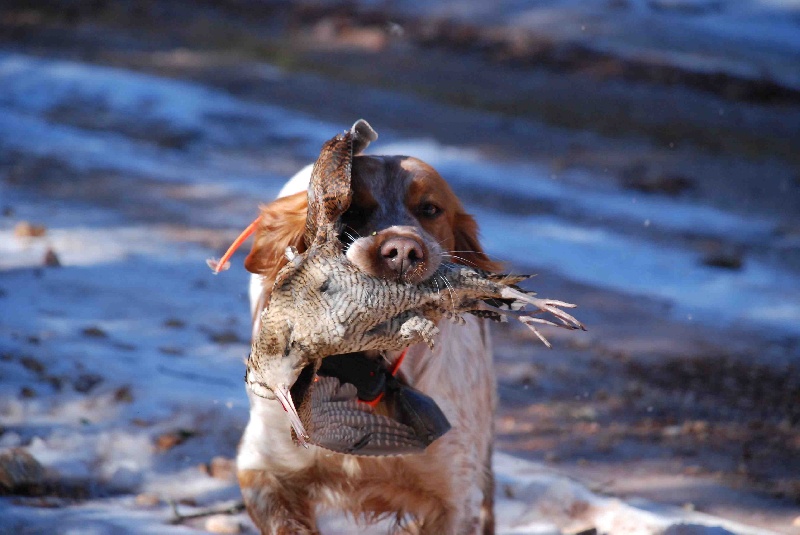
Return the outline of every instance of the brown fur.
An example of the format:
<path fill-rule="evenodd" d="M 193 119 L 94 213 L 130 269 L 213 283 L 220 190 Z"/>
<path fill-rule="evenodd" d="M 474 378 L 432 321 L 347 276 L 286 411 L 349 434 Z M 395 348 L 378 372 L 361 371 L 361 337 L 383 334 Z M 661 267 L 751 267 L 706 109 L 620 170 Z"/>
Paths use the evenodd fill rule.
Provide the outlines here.
<path fill-rule="evenodd" d="M 291 443 L 288 425 L 279 405 L 251 396 L 251 419 L 241 443 L 239 458 L 239 480 L 250 515 L 263 533 L 318 533 L 315 513 L 319 505 L 338 509 L 365 523 L 387 518 L 394 521 L 396 531 L 431 534 L 493 533 L 491 451 L 495 388 L 488 332 L 478 319 L 468 318 L 466 326 L 440 322 L 441 335 L 433 352 L 423 345 L 411 346 L 400 371 L 408 383 L 431 396 L 445 413 L 454 428 L 421 454 L 396 457 L 358 457 L 336 454 L 313 448 L 305 450 Z M 362 156 L 353 159 L 353 203 L 343 219 L 356 239 L 347 256 L 366 272 L 383 273 L 378 253 L 381 241 L 394 234 L 418 239 L 426 251 L 426 271 L 445 259 L 495 271 L 499 266 L 487 258 L 480 245 L 475 220 L 465 212 L 447 183 L 428 165 L 414 158 Z M 285 262 L 284 251 L 288 244 L 303 252 L 307 194 L 303 192 L 282 198 L 262 208 L 263 217 L 245 265 L 252 272 L 262 277 L 263 293 L 254 306 L 255 322 L 276 275 Z"/>
<path fill-rule="evenodd" d="M 286 263 L 285 250 L 286 246 L 293 246 L 301 253 L 305 251 L 306 247 L 303 237 L 308 207 L 307 202 L 307 196 L 305 192 L 300 192 L 296 194 L 280 198 L 261 208 L 261 216 L 258 228 L 255 233 L 254 243 L 249 254 L 245 260 L 245 266 L 248 271 L 265 276 L 273 280 L 282 266 Z"/>

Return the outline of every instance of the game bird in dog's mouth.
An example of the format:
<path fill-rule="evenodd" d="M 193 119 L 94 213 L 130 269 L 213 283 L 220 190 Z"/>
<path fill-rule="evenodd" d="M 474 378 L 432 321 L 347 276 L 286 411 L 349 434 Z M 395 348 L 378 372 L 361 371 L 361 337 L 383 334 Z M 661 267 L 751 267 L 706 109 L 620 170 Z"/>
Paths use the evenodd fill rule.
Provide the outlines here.
<path fill-rule="evenodd" d="M 430 436 L 420 438 L 420 429 L 375 413 L 368 405 L 358 402 L 351 384 L 340 385 L 336 378 L 316 375 L 324 357 L 370 350 L 399 350 L 422 341 L 432 347 L 438 330 L 435 323 L 445 316 L 458 323 L 465 312 L 500 321 L 511 316 L 528 326 L 549 348 L 549 344 L 534 325 L 539 324 L 582 330 L 584 325 L 560 308 L 573 308 L 573 304 L 538 298 L 515 285 L 528 277 L 496 274 L 458 264 L 442 263 L 430 278 L 413 284 L 392 279 L 376 277 L 363 272 L 346 258 L 340 238 L 340 216 L 351 206 L 351 166 L 354 152 L 359 153 L 378 136 L 366 121 L 360 120 L 348 131 L 326 142 L 312 172 L 309 188 L 305 238 L 309 248 L 301 254 L 289 247 L 285 253 L 288 261 L 275 280 L 268 306 L 264 309 L 247 364 L 246 383 L 255 395 L 280 401 L 289 418 L 297 441 L 304 446 L 308 442 L 343 452 L 358 452 L 359 438 L 373 440 L 373 453 L 419 451 L 449 428 L 443 415 L 440 422 L 435 403 L 420 412 L 428 413 Z M 554 321 L 534 316 L 548 312 Z M 358 426 L 360 436 L 350 433 Z"/>

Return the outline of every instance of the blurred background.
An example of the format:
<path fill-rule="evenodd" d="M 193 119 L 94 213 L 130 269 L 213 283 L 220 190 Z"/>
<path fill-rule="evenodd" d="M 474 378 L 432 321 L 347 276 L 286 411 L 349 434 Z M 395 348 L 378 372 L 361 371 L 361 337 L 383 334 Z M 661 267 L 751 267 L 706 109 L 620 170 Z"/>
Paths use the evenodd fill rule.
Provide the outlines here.
<path fill-rule="evenodd" d="M 524 330 L 512 325 L 494 329 L 500 400 L 496 423 L 500 531 L 519 533 L 608 533 L 595 513 L 610 503 L 627 503 L 631 533 L 662 533 L 667 525 L 636 514 L 701 519 L 704 512 L 732 523 L 711 533 L 800 533 L 800 2 L 793 0 L 719 0 L 357 1 L 2 0 L 0 15 L 0 491 L 0 532 L 251 532 L 252 526 L 240 511 L 232 461 L 248 413 L 242 375 L 250 342 L 243 247 L 229 272 L 213 278 L 204 260 L 220 254 L 295 171 L 315 159 L 323 141 L 365 117 L 381 135 L 368 152 L 417 156 L 436 167 L 478 219 L 487 251 L 515 271 L 538 273 L 530 286 L 542 295 L 575 303 L 588 333 L 547 332 L 556 347 L 548 352 Z M 179 516 L 221 506 L 234 511 L 194 520 Z M 538 487 L 518 477 L 525 471 L 548 476 Z"/>

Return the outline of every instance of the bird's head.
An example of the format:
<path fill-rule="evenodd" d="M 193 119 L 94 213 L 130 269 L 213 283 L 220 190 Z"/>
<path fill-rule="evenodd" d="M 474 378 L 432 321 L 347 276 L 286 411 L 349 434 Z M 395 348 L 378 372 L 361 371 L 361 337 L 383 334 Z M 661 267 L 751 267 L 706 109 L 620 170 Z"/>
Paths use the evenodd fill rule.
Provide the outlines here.
<path fill-rule="evenodd" d="M 249 389 L 257 396 L 271 400 L 277 399 L 281 404 L 288 417 L 300 444 L 307 447 L 308 435 L 296 409 L 290 390 L 296 381 L 303 368 L 298 361 L 287 355 L 271 355 L 270 358 L 254 360 L 252 352 L 248 360 L 245 381 Z"/>

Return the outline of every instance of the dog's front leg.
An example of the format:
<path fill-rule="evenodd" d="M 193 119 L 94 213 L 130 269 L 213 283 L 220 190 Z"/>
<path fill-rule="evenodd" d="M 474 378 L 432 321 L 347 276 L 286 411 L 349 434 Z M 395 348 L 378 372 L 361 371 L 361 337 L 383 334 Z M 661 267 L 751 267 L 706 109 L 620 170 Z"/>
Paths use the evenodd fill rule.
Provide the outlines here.
<path fill-rule="evenodd" d="M 245 469 L 238 472 L 238 476 L 243 498 L 249 515 L 263 535 L 319 535 L 312 503 L 304 489 L 290 481 L 283 481 L 264 470 Z"/>

